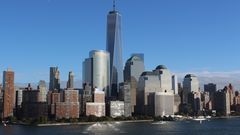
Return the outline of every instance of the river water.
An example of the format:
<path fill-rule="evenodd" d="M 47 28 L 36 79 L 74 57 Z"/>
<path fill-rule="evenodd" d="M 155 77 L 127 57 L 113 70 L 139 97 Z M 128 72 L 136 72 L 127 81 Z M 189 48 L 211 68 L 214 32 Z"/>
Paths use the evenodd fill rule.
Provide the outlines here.
<path fill-rule="evenodd" d="M 103 124 L 99 123 L 94 124 L 90 125 L 80 125 L 66 126 L 44 127 L 24 126 L 14 125 L 6 127 L 0 126 L 0 135 L 240 135 L 240 118 L 233 118 L 231 119 L 218 119 L 207 121 L 201 123 L 196 121 L 179 121 L 175 122 L 157 123 L 146 122 L 142 123 L 131 123 L 115 122 Z"/>

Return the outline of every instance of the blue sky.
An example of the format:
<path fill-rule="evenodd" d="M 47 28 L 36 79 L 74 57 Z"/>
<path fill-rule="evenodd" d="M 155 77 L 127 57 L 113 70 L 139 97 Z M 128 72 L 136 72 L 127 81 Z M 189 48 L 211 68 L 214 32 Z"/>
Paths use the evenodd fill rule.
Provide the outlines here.
<path fill-rule="evenodd" d="M 146 70 L 151 70 L 160 64 L 164 64 L 173 72 L 226 72 L 238 71 L 240 66 L 239 60 L 240 56 L 240 0 L 117 0 L 117 8 L 122 15 L 123 56 L 125 61 L 132 53 L 145 53 L 145 60 Z M 61 74 L 61 80 L 67 80 L 68 71 L 73 70 L 77 79 L 81 79 L 82 61 L 87 58 L 90 50 L 97 49 L 105 49 L 106 43 L 106 16 L 108 11 L 112 9 L 112 0 L 0 0 L 0 68 L 1 72 L 10 66 L 16 73 L 16 82 L 36 82 L 41 79 L 49 81 L 49 66 L 59 66 Z"/>

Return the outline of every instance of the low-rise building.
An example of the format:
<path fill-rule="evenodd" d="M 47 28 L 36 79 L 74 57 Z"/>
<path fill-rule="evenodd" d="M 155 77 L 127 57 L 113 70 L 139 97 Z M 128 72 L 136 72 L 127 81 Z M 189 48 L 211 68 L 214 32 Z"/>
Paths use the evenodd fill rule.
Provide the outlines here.
<path fill-rule="evenodd" d="M 123 101 L 110 101 L 109 104 L 108 109 L 109 107 L 110 117 L 114 118 L 118 117 L 123 116 L 125 115 L 124 110 L 125 110 L 124 103 Z"/>

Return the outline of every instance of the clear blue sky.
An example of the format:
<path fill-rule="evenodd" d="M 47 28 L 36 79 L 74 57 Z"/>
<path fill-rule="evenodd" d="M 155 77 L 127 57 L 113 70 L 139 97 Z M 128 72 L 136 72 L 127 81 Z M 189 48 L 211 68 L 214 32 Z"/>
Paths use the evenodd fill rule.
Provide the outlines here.
<path fill-rule="evenodd" d="M 123 56 L 125 61 L 132 53 L 141 52 L 145 54 L 145 64 L 147 70 L 151 70 L 160 64 L 165 64 L 172 72 L 182 72 L 204 70 L 215 72 L 239 70 L 240 66 L 240 0 L 117 0 L 117 8 L 122 15 Z M 36 82 L 41 79 L 49 81 L 49 66 L 59 66 L 61 74 L 61 80 L 67 80 L 67 75 L 68 71 L 73 70 L 77 79 L 81 79 L 82 65 L 82 61 L 87 57 L 90 50 L 97 49 L 105 49 L 106 43 L 106 16 L 108 11 L 112 9 L 112 0 L 0 0 L 0 72 L 10 67 L 16 72 L 16 82 Z"/>

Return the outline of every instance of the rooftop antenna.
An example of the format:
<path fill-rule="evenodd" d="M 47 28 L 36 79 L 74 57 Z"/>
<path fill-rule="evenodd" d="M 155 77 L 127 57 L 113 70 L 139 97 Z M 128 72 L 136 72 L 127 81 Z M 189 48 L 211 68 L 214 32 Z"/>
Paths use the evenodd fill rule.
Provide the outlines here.
<path fill-rule="evenodd" d="M 117 10 L 116 9 L 116 2 L 117 1 L 113 0 L 113 11 Z"/>

